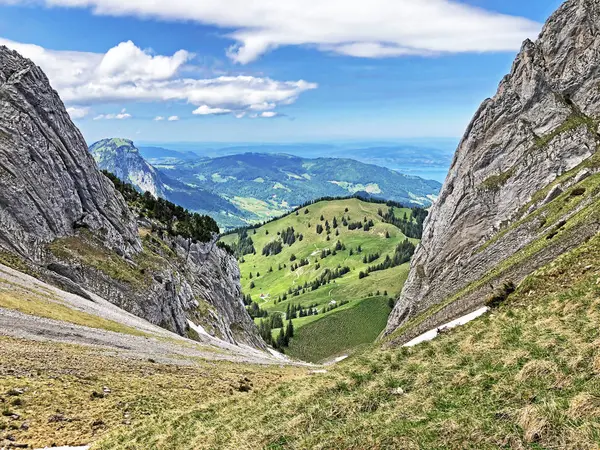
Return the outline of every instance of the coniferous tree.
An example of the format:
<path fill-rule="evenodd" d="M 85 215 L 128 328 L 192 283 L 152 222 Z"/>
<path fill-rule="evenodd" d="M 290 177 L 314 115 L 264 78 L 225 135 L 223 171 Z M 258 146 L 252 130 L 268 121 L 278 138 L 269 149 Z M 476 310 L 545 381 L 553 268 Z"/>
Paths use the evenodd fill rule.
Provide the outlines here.
<path fill-rule="evenodd" d="M 276 342 L 276 347 L 282 350 L 285 345 L 285 334 L 283 328 L 281 328 L 278 336 Z"/>
<path fill-rule="evenodd" d="M 289 344 L 289 340 L 293 337 L 294 333 L 294 327 L 292 321 L 293 320 L 289 320 L 287 324 L 286 331 L 286 338 Z"/>

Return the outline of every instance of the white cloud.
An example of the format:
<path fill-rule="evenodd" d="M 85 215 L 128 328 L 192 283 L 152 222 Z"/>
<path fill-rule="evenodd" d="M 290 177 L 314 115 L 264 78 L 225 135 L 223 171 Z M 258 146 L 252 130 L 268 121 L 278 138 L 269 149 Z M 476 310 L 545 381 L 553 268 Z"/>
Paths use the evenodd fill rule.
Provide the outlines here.
<path fill-rule="evenodd" d="M 265 112 L 249 114 L 251 115 L 247 116 L 254 119 L 257 118 L 272 118 L 277 117 L 280 115 L 279 114 L 273 111 L 263 111 Z"/>
<path fill-rule="evenodd" d="M 72 120 L 82 119 L 86 117 L 90 112 L 90 108 L 88 107 L 69 107 L 68 106 L 67 111 L 70 116 Z"/>
<path fill-rule="evenodd" d="M 231 112 L 233 112 L 229 109 L 223 108 L 212 108 L 207 105 L 202 105 L 192 112 L 195 115 L 218 115 L 227 114 Z"/>
<path fill-rule="evenodd" d="M 0 38 L 0 44 L 16 50 L 36 63 L 46 72 L 53 86 L 59 93 L 63 101 L 80 109 L 94 104 L 121 103 L 141 101 L 152 102 L 186 102 L 196 107 L 196 115 L 207 111 L 211 114 L 229 112 L 237 114 L 247 110 L 272 110 L 278 106 L 294 103 L 303 92 L 317 88 L 316 84 L 303 81 L 279 81 L 264 77 L 242 76 L 222 76 L 214 78 L 187 78 L 180 75 L 181 69 L 192 57 L 191 53 L 181 50 L 170 56 L 156 55 L 138 48 L 131 41 L 123 42 L 102 54 L 83 52 L 48 50 L 36 45 L 18 43 Z"/>
<path fill-rule="evenodd" d="M 154 119 L 154 121 L 163 121 L 165 118 L 162 116 L 156 116 Z"/>
<path fill-rule="evenodd" d="M 150 17 L 168 21 L 192 21 L 233 30 L 228 36 L 236 42 L 228 51 L 231 58 L 240 63 L 247 63 L 278 47 L 292 45 L 310 45 L 325 51 L 360 57 L 392 57 L 419 54 L 498 51 L 517 50 L 524 39 L 534 37 L 540 30 L 540 24 L 524 18 L 500 14 L 453 0 L 323 0 L 309 5 L 305 0 L 274 1 L 270 0 L 208 0 L 204 1 L 188 0 L 0 0 L 0 3 L 35 3 L 53 6 L 88 8 L 100 15 Z M 187 57 L 181 54 L 172 64 Z"/>
<path fill-rule="evenodd" d="M 168 121 L 178 121 L 179 119 L 179 117 L 175 115 L 171 116 L 168 119 Z"/>
<path fill-rule="evenodd" d="M 99 116 L 94 117 L 94 120 L 121 120 L 128 119 L 132 117 L 129 113 L 126 112 L 126 109 L 122 109 L 120 113 L 103 114 L 97 115 Z"/>

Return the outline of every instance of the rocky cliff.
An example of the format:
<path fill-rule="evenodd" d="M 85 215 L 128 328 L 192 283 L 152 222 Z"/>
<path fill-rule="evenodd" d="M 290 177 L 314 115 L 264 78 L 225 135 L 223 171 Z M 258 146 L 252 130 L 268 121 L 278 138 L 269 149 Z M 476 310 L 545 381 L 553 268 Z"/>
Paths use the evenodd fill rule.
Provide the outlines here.
<path fill-rule="evenodd" d="M 391 316 L 385 333 L 398 342 L 482 305 L 490 294 L 506 281 L 517 283 L 538 267 L 597 232 L 598 159 L 600 104 L 600 0 L 567 0 L 548 21 L 536 42 L 525 41 L 509 73 L 502 81 L 495 96 L 484 101 L 469 126 L 456 152 L 448 177 L 427 221 L 423 239 L 414 257 L 408 280 Z"/>
<path fill-rule="evenodd" d="M 30 61 L 4 47 L 0 47 L 0 260 L 10 262 L 60 286 L 83 295 L 88 290 L 100 295 L 128 311 L 180 334 L 199 339 L 198 330 L 233 343 L 242 343 L 265 349 L 264 345 L 244 308 L 240 292 L 239 271 L 235 259 L 216 246 L 214 241 L 202 243 L 167 233 L 154 232 L 158 227 L 133 213 L 109 179 L 99 172 L 81 134 L 71 121 L 58 95 L 51 87 L 44 73 Z"/>

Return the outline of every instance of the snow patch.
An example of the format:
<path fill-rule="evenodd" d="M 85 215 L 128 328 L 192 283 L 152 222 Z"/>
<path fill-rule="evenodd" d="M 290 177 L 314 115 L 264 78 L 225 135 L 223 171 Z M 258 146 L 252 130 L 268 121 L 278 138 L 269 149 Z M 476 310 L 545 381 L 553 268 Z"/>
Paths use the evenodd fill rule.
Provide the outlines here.
<path fill-rule="evenodd" d="M 350 356 L 347 354 L 346 354 L 334 358 L 323 363 L 322 365 L 325 366 L 329 366 L 340 362 L 344 360 Z"/>
<path fill-rule="evenodd" d="M 289 360 L 289 357 L 271 348 L 268 348 L 269 353 L 274 357 L 277 359 L 285 361 Z"/>
<path fill-rule="evenodd" d="M 189 320 L 188 321 L 188 325 L 195 331 L 200 335 L 204 335 L 209 337 L 211 338 L 215 338 L 209 334 L 202 326 L 198 325 L 193 322 Z"/>
<path fill-rule="evenodd" d="M 403 345 L 405 347 L 410 347 L 414 346 L 423 342 L 429 341 L 433 339 L 439 334 L 439 330 L 444 330 L 451 329 L 457 326 L 463 325 L 477 318 L 486 313 L 490 309 L 487 307 L 483 307 L 473 312 L 435 328 L 424 333 Z"/>

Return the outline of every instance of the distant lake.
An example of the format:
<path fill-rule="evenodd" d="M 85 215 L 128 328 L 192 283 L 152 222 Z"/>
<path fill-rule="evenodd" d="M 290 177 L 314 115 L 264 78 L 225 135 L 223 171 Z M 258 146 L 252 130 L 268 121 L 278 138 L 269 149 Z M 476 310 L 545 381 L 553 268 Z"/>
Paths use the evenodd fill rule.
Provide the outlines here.
<path fill-rule="evenodd" d="M 400 168 L 394 169 L 403 174 L 417 176 L 425 179 L 429 179 L 438 181 L 443 184 L 448 173 L 449 167 L 433 167 L 425 165 L 421 167 Z"/>

